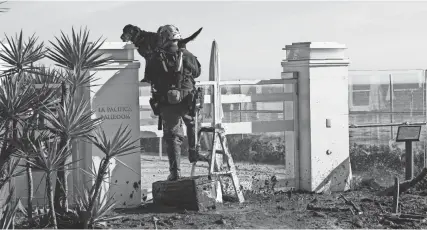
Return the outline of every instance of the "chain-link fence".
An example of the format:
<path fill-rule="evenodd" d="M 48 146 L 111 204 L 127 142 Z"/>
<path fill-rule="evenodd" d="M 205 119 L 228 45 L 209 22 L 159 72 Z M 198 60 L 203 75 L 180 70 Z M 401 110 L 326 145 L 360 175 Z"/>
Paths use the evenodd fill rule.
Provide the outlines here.
<path fill-rule="evenodd" d="M 405 161 L 404 156 L 405 148 L 404 143 L 395 141 L 398 127 L 396 124 L 407 122 L 413 124 L 425 124 L 426 118 L 426 79 L 424 70 L 386 70 L 382 71 L 349 71 L 349 116 L 350 130 L 350 155 L 353 173 L 358 179 L 365 178 L 373 178 L 381 184 L 386 185 L 392 184 L 393 176 L 397 175 L 404 180 Z M 419 173 L 424 166 L 424 156 L 426 145 L 426 129 L 423 125 L 419 142 L 413 142 L 415 176 Z"/>

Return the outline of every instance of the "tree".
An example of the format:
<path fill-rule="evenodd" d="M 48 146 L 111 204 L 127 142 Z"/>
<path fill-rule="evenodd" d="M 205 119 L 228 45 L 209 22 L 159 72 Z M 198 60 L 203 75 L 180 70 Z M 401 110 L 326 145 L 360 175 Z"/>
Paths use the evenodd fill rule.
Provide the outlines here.
<path fill-rule="evenodd" d="M 50 112 L 43 114 L 52 125 L 51 131 L 58 134 L 61 138 L 60 147 L 71 148 L 64 143 L 69 145 L 75 140 L 84 138 L 94 130 L 100 123 L 102 119 L 91 119 L 94 112 L 90 110 L 90 105 L 88 101 L 81 100 L 77 102 L 75 96 L 78 90 L 84 87 L 89 87 L 89 84 L 93 81 L 94 75 L 89 73 L 89 70 L 98 67 L 108 64 L 111 58 L 105 57 L 101 57 L 102 53 L 96 52 L 104 42 L 99 39 L 96 42 L 88 43 L 89 33 L 86 29 L 82 33 L 81 29 L 78 35 L 72 28 L 72 40 L 61 31 L 61 38 L 55 37 L 57 43 L 49 42 L 54 48 L 48 48 L 47 58 L 53 60 L 57 66 L 63 68 L 65 72 L 65 78 L 70 86 L 70 91 L 65 97 L 64 104 L 56 108 L 56 114 Z M 55 205 L 58 210 L 65 212 L 69 209 L 67 199 L 68 188 L 65 171 L 61 169 L 58 173 L 55 192 Z"/>
<path fill-rule="evenodd" d="M 0 88 L 0 131 L 0 139 L 1 143 L 0 154 L 0 189 L 4 189 L 14 175 L 20 159 L 12 157 L 17 150 L 17 144 L 23 135 L 22 128 L 28 126 L 31 122 L 31 113 L 37 112 L 45 102 L 49 100 L 53 95 L 53 91 L 43 87 L 37 91 L 30 83 L 32 78 L 31 74 L 32 70 L 30 63 L 41 59 L 43 55 L 43 51 L 37 43 L 37 39 L 32 35 L 25 44 L 22 38 L 22 30 L 19 36 L 7 38 L 8 45 L 1 43 L 4 53 L 0 53 L 0 60 L 4 61 L 9 69 L 1 73 Z M 12 215 L 3 215 L 4 218 L 8 217 L 13 218 L 13 210 L 16 208 L 11 208 L 10 204 L 6 203 L 5 210 L 11 210 Z M 2 226 L 8 228 L 10 225 L 10 221 L 2 220 Z M 8 200 L 12 200 L 13 190 L 9 194 Z"/>
<path fill-rule="evenodd" d="M 49 42 L 53 46 L 45 49 L 43 43 L 39 43 L 34 35 L 24 42 L 22 32 L 14 37 L 6 37 L 6 44 L 0 42 L 1 46 L 5 52 L 0 54 L 0 59 L 6 63 L 6 70 L 0 73 L 0 170 L 5 169 L 0 178 L 0 189 L 15 175 L 14 170 L 17 166 L 19 161 L 24 160 L 27 173 L 29 193 L 28 204 L 29 222 L 31 222 L 32 184 L 31 173 L 34 168 L 45 171 L 49 213 L 54 228 L 58 228 L 62 215 L 69 215 L 67 201 L 68 189 L 66 177 L 66 171 L 73 170 L 68 167 L 72 164 L 71 159 L 72 142 L 78 140 L 88 140 L 102 150 L 105 154 L 98 171 L 93 173 L 96 182 L 76 198 L 78 209 L 70 214 L 79 218 L 82 225 L 86 227 L 93 226 L 98 222 L 107 220 L 106 213 L 114 207 L 114 201 L 106 196 L 101 197 L 99 191 L 108 169 L 106 165 L 111 159 L 128 154 L 139 149 L 135 141 L 130 142 L 130 130 L 120 128 L 112 139 L 107 138 L 104 132 L 98 129 L 103 120 L 91 118 L 95 111 L 90 108 L 90 101 L 78 97 L 83 87 L 89 87 L 95 76 L 88 70 L 108 64 L 111 59 L 102 55 L 98 50 L 103 43 L 100 39 L 92 43 L 88 42 L 89 33 L 86 29 L 76 34 L 73 28 L 71 39 L 61 32 L 61 37 L 55 37 L 56 42 Z M 37 65 L 38 61 L 46 57 L 52 60 L 56 63 L 55 69 Z M 56 187 L 54 195 L 52 176 L 57 173 Z M 10 218 L 7 222 L 0 219 L 4 223 L 11 223 Z M 9 206 L 11 211 L 17 206 Z"/>

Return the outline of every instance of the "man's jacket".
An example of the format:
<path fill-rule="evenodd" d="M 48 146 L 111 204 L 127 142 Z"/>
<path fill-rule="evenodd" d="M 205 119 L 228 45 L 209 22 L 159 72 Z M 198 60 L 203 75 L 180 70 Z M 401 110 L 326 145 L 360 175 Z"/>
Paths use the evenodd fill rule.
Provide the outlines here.
<path fill-rule="evenodd" d="M 171 85 L 175 84 L 177 80 L 177 76 L 175 70 L 177 64 L 178 54 L 176 53 L 163 53 L 163 59 L 160 52 L 156 52 L 152 58 L 148 63 L 145 73 L 146 78 L 153 84 L 154 88 L 159 94 L 163 95 L 167 93 L 167 91 L 171 89 Z M 201 73 L 201 66 L 197 58 L 192 53 L 185 49 L 181 49 L 182 55 L 182 70 L 180 73 L 182 74 L 181 87 L 182 90 L 193 90 L 195 87 L 195 81 L 194 79 L 199 77 Z M 165 67 L 168 71 L 166 72 Z"/>

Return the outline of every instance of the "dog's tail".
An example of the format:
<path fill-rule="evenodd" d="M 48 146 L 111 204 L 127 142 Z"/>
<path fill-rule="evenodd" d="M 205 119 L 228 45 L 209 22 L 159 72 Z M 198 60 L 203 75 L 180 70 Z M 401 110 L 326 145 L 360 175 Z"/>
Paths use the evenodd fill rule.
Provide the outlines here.
<path fill-rule="evenodd" d="M 186 38 L 179 41 L 179 47 L 182 48 L 186 48 L 186 44 L 191 41 L 195 39 L 200 33 L 202 31 L 203 27 L 201 27 L 201 28 L 190 36 Z"/>

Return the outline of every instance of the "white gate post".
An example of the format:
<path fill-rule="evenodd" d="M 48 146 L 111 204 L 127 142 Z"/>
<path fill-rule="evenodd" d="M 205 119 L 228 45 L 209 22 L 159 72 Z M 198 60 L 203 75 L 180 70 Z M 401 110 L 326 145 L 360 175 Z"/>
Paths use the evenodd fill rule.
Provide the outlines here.
<path fill-rule="evenodd" d="M 140 67 L 140 63 L 134 60 L 134 45 L 118 42 L 106 42 L 100 47 L 100 51 L 112 57 L 113 62 L 106 66 L 94 69 L 96 81 L 91 84 L 91 89 L 90 96 L 92 104 L 92 109 L 96 111 L 96 117 L 104 117 L 104 121 L 101 125 L 108 137 L 112 138 L 119 128 L 127 126 L 131 131 L 131 141 L 140 139 L 140 114 L 139 91 L 139 84 L 138 71 Z M 115 200 L 117 203 L 116 207 L 129 207 L 136 206 L 141 204 L 141 162 L 140 153 L 136 153 L 120 157 L 110 165 L 109 183 L 103 183 L 103 192 L 110 188 L 110 195 L 115 194 Z M 99 161 L 105 156 L 96 146 L 92 146 L 92 159 L 96 167 L 99 168 Z"/>
<path fill-rule="evenodd" d="M 299 181 L 300 189 L 305 190 L 319 192 L 328 190 L 333 191 L 343 191 L 349 189 L 352 175 L 349 158 L 348 98 L 348 70 L 349 60 L 344 55 L 346 45 L 328 42 L 306 42 L 304 43 L 295 43 L 286 46 L 286 59 L 282 63 L 283 70 L 282 78 L 298 75 L 298 97 L 299 163 Z"/>

